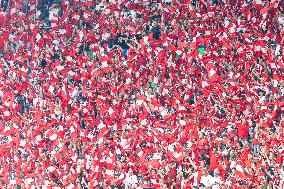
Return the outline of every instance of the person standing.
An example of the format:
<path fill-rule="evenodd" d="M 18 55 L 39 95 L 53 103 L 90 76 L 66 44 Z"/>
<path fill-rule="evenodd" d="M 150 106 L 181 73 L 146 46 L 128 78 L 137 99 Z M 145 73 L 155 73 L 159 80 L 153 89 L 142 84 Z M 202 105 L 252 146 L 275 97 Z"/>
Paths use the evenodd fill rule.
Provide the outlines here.
<path fill-rule="evenodd" d="M 210 187 L 212 183 L 213 179 L 213 178 L 209 173 L 207 169 L 203 169 L 202 173 L 203 175 L 201 177 L 200 184 L 205 186 L 206 187 Z"/>
<path fill-rule="evenodd" d="M 136 175 L 134 174 L 132 169 L 129 169 L 128 173 L 126 174 L 125 183 L 125 189 L 133 189 L 137 188 L 138 179 Z"/>

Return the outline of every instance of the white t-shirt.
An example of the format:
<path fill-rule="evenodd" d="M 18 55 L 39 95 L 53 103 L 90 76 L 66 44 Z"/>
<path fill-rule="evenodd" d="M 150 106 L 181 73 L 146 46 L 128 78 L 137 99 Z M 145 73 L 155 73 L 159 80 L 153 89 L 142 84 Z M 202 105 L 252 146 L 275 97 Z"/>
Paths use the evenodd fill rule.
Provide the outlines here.
<path fill-rule="evenodd" d="M 212 189 L 220 189 L 220 188 L 223 183 L 222 179 L 219 175 L 218 177 L 213 177 L 212 180 L 212 185 L 213 183 Z"/>
<path fill-rule="evenodd" d="M 126 176 L 125 189 L 136 188 L 136 186 L 135 186 L 138 182 L 137 176 L 133 174 L 134 175 L 129 175 L 127 172 Z"/>
<path fill-rule="evenodd" d="M 200 183 L 205 185 L 207 187 L 211 185 L 213 178 L 211 175 L 206 175 L 208 176 L 203 175 L 201 178 L 201 179 Z"/>

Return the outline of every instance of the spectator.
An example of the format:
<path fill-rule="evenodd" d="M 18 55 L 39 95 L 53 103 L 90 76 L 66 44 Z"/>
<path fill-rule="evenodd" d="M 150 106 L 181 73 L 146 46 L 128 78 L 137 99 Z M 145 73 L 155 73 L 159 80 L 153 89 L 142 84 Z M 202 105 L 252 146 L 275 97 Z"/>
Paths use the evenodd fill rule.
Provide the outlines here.
<path fill-rule="evenodd" d="M 214 177 L 213 177 L 209 174 L 208 170 L 204 169 L 202 171 L 201 181 L 200 179 L 200 184 L 204 185 L 204 187 L 210 187 L 212 186 L 214 181 L 215 181 Z"/>
<path fill-rule="evenodd" d="M 1 188 L 153 188 L 274 188 L 283 186 L 283 129 L 284 123 L 283 36 L 283 1 L 226 1 L 216 0 L 208 1 L 170 0 L 160 1 L 68 0 L 15 0 L 1 0 L 0 5 L 0 158 L 1 163 L 0 174 Z"/>
<path fill-rule="evenodd" d="M 134 188 L 133 189 L 137 187 L 138 180 L 136 175 L 134 174 L 132 169 L 129 169 L 128 173 L 126 175 L 125 184 L 125 188 L 128 189 L 128 188 L 130 189 Z"/>

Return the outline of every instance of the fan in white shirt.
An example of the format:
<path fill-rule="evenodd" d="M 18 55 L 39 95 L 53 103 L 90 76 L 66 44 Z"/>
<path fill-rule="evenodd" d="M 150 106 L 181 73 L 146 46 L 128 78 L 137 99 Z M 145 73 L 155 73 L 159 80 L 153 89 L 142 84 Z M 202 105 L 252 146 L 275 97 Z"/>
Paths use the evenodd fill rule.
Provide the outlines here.
<path fill-rule="evenodd" d="M 132 189 L 137 188 L 138 179 L 136 175 L 135 176 L 132 169 L 129 169 L 128 173 L 126 174 L 125 183 L 125 189 Z"/>
<path fill-rule="evenodd" d="M 211 183 L 212 189 L 220 189 L 222 184 L 223 184 L 222 177 L 221 179 L 220 173 L 218 169 L 215 169 L 214 172 L 214 176 Z"/>
<path fill-rule="evenodd" d="M 208 170 L 204 169 L 202 172 L 203 175 L 202 176 L 200 182 L 200 184 L 202 184 L 206 187 L 207 187 L 211 186 L 213 178 L 210 174 L 209 176 Z"/>

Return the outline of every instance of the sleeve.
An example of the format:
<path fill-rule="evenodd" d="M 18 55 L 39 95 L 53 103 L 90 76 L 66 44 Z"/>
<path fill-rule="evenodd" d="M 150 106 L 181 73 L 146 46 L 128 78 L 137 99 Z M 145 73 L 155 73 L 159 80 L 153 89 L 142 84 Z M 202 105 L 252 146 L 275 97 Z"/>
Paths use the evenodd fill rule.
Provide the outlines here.
<path fill-rule="evenodd" d="M 138 178 L 139 177 L 135 176 L 135 185 L 138 184 Z"/>
<path fill-rule="evenodd" d="M 125 181 L 125 189 L 128 189 L 129 181 L 129 179 L 127 178 L 129 178 L 128 175 L 129 174 L 126 174 Z"/>
<path fill-rule="evenodd" d="M 200 184 L 205 184 L 204 181 L 204 177 L 202 176 L 200 180 Z"/>

